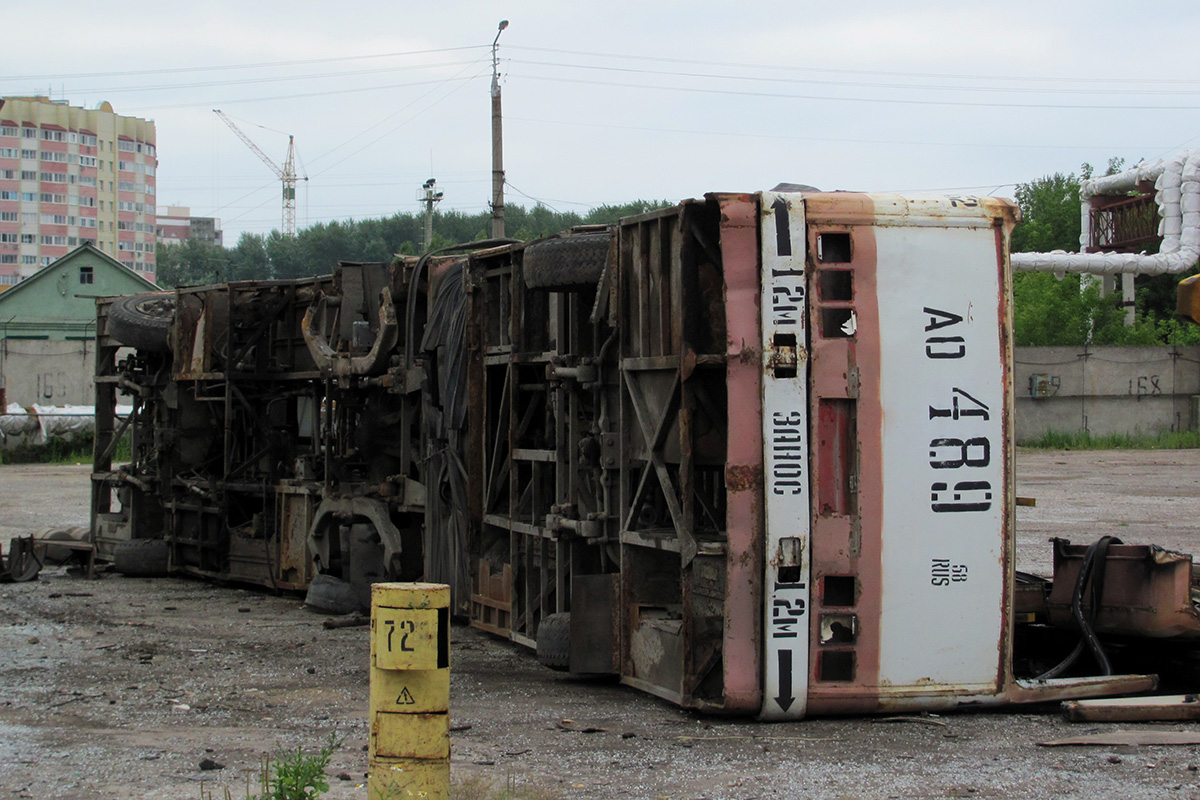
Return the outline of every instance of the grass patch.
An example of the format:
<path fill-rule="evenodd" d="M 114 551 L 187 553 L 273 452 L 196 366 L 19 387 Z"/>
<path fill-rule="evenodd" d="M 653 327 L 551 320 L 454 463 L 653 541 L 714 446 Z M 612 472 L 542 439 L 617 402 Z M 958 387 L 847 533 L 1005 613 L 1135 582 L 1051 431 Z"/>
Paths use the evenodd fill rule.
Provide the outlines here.
<path fill-rule="evenodd" d="M 58 464 L 93 463 L 94 434 L 86 433 L 74 437 L 68 440 L 60 437 L 51 437 L 47 442 L 37 445 L 23 444 L 0 451 L 0 464 Z M 126 434 L 115 448 L 112 458 L 113 462 L 128 462 L 131 458 L 131 438 Z"/>
<path fill-rule="evenodd" d="M 1166 431 L 1151 435 L 1143 434 L 1115 434 L 1100 436 L 1095 436 L 1086 431 L 1078 432 L 1049 432 L 1038 438 L 1020 443 L 1021 447 L 1040 449 L 1067 450 L 1142 450 L 1193 449 L 1200 448 L 1200 431 L 1189 430 L 1176 432 Z"/>

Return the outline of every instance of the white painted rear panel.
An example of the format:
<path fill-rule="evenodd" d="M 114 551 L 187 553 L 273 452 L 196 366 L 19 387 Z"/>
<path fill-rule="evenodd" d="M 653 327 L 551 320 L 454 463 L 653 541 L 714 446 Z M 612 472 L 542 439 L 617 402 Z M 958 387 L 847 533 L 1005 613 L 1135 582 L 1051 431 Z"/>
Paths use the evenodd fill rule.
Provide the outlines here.
<path fill-rule="evenodd" d="M 876 227 L 878 300 L 880 323 L 883 485 L 882 607 L 880 631 L 880 684 L 895 689 L 918 686 L 932 691 L 971 686 L 987 691 L 999 688 L 1005 590 L 1005 504 L 1009 469 L 1003 431 L 1006 400 L 999 297 L 1002 290 L 993 228 L 945 227 L 927 222 L 928 227 Z"/>

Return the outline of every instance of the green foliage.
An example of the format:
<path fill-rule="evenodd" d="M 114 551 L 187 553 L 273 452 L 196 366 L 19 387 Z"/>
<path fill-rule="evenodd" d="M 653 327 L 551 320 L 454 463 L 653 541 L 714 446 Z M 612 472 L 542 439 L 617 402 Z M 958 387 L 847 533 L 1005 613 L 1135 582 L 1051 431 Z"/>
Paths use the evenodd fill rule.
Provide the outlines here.
<path fill-rule="evenodd" d="M 299 747 L 294 752 L 285 752 L 264 765 L 262 775 L 263 793 L 254 800 L 315 800 L 330 788 L 324 772 L 333 754 L 342 742 L 335 733 L 331 733 L 327 742 L 317 754 L 304 754 Z"/>
<path fill-rule="evenodd" d="M 164 244 L 159 247 L 157 280 L 164 287 L 199 285 L 232 280 L 259 280 L 297 278 L 331 273 L 339 261 L 387 262 L 396 254 L 415 255 L 424 251 L 424 214 L 399 213 L 387 218 L 322 222 L 299 231 L 295 238 L 285 237 L 277 230 L 263 236 L 245 232 L 231 250 L 188 240 L 179 244 Z M 551 235 L 581 224 L 611 224 L 618 219 L 671 205 L 670 201 L 638 201 L 621 205 L 596 207 L 582 216 L 573 212 L 556 212 L 539 203 L 530 209 L 517 205 L 505 206 L 506 229 L 510 238 L 529 240 Z M 490 211 L 473 214 L 453 211 L 434 214 L 432 249 L 489 238 L 491 229 Z"/>
<path fill-rule="evenodd" d="M 266 237 L 252 233 L 246 232 L 241 235 L 237 244 L 229 254 L 231 268 L 229 276 L 231 280 L 238 280 L 251 279 L 269 274 L 269 261 L 266 245 Z"/>
<path fill-rule="evenodd" d="M 83 433 L 70 438 L 52 437 L 43 444 L 21 444 L 0 451 L 0 464 L 24 464 L 39 463 L 62 464 L 91 464 L 93 460 L 93 433 Z M 114 462 L 128 461 L 131 456 L 131 438 L 127 435 L 117 444 L 112 457 Z"/>
<path fill-rule="evenodd" d="M 640 200 L 619 205 L 602 205 L 591 210 L 584 218 L 584 224 L 613 224 L 625 217 L 634 216 L 674 205 L 671 201 L 664 200 L 660 201 L 649 201 Z"/>
<path fill-rule="evenodd" d="M 1153 287 L 1137 288 L 1137 308 L 1133 325 L 1126 326 L 1118 292 L 1102 298 L 1099 278 L 1070 274 L 1060 280 L 1050 273 L 1027 272 L 1015 274 L 1013 292 L 1014 340 L 1015 346 L 1152 346 L 1161 345 L 1184 346 L 1200 344 L 1200 326 L 1181 322 L 1173 317 L 1174 301 L 1173 291 L 1154 304 L 1148 299 Z M 1171 288 L 1178 279 L 1174 276 L 1162 276 L 1172 278 Z"/>
<path fill-rule="evenodd" d="M 1079 252 L 1081 229 L 1080 202 L 1080 181 L 1092 178 L 1093 167 L 1085 162 L 1080 169 L 1081 175 L 1056 173 L 1016 186 L 1015 195 L 1023 219 L 1012 233 L 1011 252 L 1050 252 L 1056 250 Z M 1109 158 L 1105 175 L 1112 175 L 1124 169 L 1124 158 Z"/>
<path fill-rule="evenodd" d="M 1056 173 L 1025 184 L 1019 184 L 1015 192 L 1018 205 L 1021 209 L 1022 221 L 1012 232 L 1011 252 L 1049 252 L 1055 250 L 1078 252 L 1081 229 L 1079 190 L 1080 182 L 1073 173 L 1065 175 Z"/>
<path fill-rule="evenodd" d="M 230 264 L 229 253 L 224 248 L 206 244 L 196 240 L 186 240 L 179 243 L 165 243 L 158 246 L 156 260 L 156 279 L 161 286 L 172 287 L 183 285 L 199 285 L 222 282 L 227 279 Z"/>
<path fill-rule="evenodd" d="M 1200 345 L 1200 327 L 1183 324 L 1173 318 L 1180 275 L 1140 276 L 1136 278 L 1134 323 L 1127 326 L 1119 287 L 1103 298 L 1100 278 L 1072 274 L 1059 279 L 1047 272 L 1015 273 L 1013 291 L 1014 341 L 1017 346 L 1151 345 Z M 1056 173 L 1017 187 L 1016 196 L 1023 220 L 1012 233 L 1011 252 L 1079 251 L 1080 230 L 1079 179 L 1073 174 Z M 1119 172 L 1124 167 L 1124 159 L 1112 158 L 1107 165 L 1106 176 Z M 1090 178 L 1094 169 L 1088 164 L 1081 165 L 1082 180 Z"/>
<path fill-rule="evenodd" d="M 1135 434 L 1115 434 L 1103 436 L 1093 436 L 1089 431 L 1065 432 L 1049 432 L 1034 440 L 1020 443 L 1021 447 L 1058 450 L 1102 450 L 1125 449 L 1153 450 L 1162 449 L 1191 449 L 1200 448 L 1200 431 L 1188 430 L 1179 432 L 1166 431 L 1151 435 Z"/>
<path fill-rule="evenodd" d="M 1050 273 L 1026 272 L 1014 274 L 1013 285 L 1014 342 L 1017 346 L 1081 346 L 1085 344 L 1131 344 L 1136 342 L 1125 341 L 1124 312 L 1118 305 L 1119 295 L 1114 294 L 1102 298 L 1100 280 L 1072 273 L 1060 279 Z"/>

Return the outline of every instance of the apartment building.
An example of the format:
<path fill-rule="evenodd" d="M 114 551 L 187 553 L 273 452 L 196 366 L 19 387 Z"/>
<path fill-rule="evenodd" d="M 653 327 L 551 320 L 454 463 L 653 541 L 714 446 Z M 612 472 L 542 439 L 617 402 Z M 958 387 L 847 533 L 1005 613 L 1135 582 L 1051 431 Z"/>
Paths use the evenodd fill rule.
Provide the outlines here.
<path fill-rule="evenodd" d="M 158 243 L 179 243 L 189 240 L 195 240 L 210 245 L 223 246 L 223 234 L 219 218 L 192 216 L 189 206 L 159 206 L 159 212 L 156 217 L 156 235 Z"/>
<path fill-rule="evenodd" d="M 156 132 L 153 121 L 115 114 L 107 101 L 90 110 L 43 96 L 0 98 L 0 285 L 18 283 L 86 242 L 152 282 L 155 277 Z"/>

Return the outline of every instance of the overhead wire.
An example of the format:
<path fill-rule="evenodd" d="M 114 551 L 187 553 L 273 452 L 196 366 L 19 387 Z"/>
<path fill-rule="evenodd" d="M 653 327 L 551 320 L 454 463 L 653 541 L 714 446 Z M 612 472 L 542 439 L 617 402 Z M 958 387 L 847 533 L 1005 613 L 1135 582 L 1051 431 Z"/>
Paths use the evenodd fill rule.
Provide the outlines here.
<path fill-rule="evenodd" d="M 364 150 L 417 118 L 445 100 L 456 92 L 469 82 L 481 76 L 484 72 L 477 72 L 426 107 L 412 115 L 379 136 L 331 164 L 320 172 L 316 173 L 313 177 L 319 176 Z M 455 80 L 462 80 L 461 75 L 468 70 L 465 68 L 454 75 L 386 117 L 379 122 L 314 159 L 314 163 L 329 155 L 370 131 L 396 116 Z"/>
<path fill-rule="evenodd" d="M 35 80 L 61 80 L 71 78 L 116 77 L 194 72 L 237 70 L 291 66 L 413 56 L 481 49 L 490 49 L 489 44 L 472 45 L 365 55 L 339 56 L 271 62 L 167 68 L 163 69 L 130 70 L 118 71 L 7 76 L 0 76 L 0 81 Z"/>
<path fill-rule="evenodd" d="M 1172 83 L 1200 85 L 1200 79 L 1158 79 L 1079 77 L 1047 76 L 1004 76 L 961 73 L 933 73 L 890 70 L 860 70 L 831 67 L 818 67 L 723 61 L 708 59 L 689 59 L 672 57 L 606 53 L 595 51 L 584 51 L 516 45 L 507 45 L 506 50 L 551 53 L 665 63 L 693 64 L 720 67 L 743 68 L 821 73 L 865 75 L 885 75 L 895 77 L 908 77 L 973 80 L 992 80 L 1040 82 L 1099 83 Z"/>
<path fill-rule="evenodd" d="M 358 76 L 431 69 L 477 63 L 478 59 L 470 61 L 460 61 L 384 67 L 361 70 L 291 75 L 269 76 L 189 83 L 142 86 L 88 87 L 87 92 L 106 94 L 116 94 L 134 92 L 176 91 L 183 89 L 191 89 L 243 85 L 264 84 L 308 80 L 320 80 L 330 78 L 342 79 Z"/>
<path fill-rule="evenodd" d="M 538 204 L 546 207 L 558 214 L 563 213 L 549 204 L 551 203 L 532 196 L 521 190 L 506 179 L 503 184 L 518 194 Z"/>
<path fill-rule="evenodd" d="M 611 60 L 618 64 L 590 64 L 564 59 L 505 59 L 519 70 L 511 75 L 531 80 L 648 91 L 788 99 L 808 101 L 990 108 L 1149 111 L 1193 111 L 1200 105 L 1002 102 L 982 99 L 895 97 L 887 93 L 916 91 L 1096 96 L 1101 95 L 1189 96 L 1200 93 L 1200 80 L 1001 75 L 887 70 L 866 70 L 636 55 L 510 45 L 506 50 Z M 271 75 L 150 87 L 156 89 L 265 84 L 306 79 L 345 78 L 384 72 L 463 66 L 450 78 L 373 86 L 344 87 L 329 91 L 310 91 L 262 97 L 152 106 L 156 110 L 212 105 L 283 100 L 430 86 L 427 92 L 315 158 L 314 165 L 348 147 L 458 80 L 459 84 L 434 101 L 314 174 L 323 175 L 427 112 L 484 73 L 464 74 L 491 57 L 486 51 L 479 59 L 293 75 Z M 508 117 L 513 121 L 683 134 L 865 144 L 1080 150 L 1080 146 L 1005 143 L 929 142 L 860 138 L 796 136 L 763 132 L 745 133 Z M 127 77 L 273 68 L 490 49 L 486 44 L 415 51 L 232 65 L 0 78 L 4 80 L 100 77 Z M 736 88 L 736 84 L 789 85 L 885 90 L 881 97 L 795 92 L 758 91 Z M 568 78 L 562 71 L 573 70 L 680 79 L 685 85 L 664 85 L 670 81 L 611 81 Z M 1011 82 L 1025 86 L 948 85 L 947 82 Z M 344 179 L 329 186 L 379 186 L 379 181 L 348 182 Z M 773 73 L 744 75 L 706 71 L 720 68 Z M 517 194 L 553 208 L 545 202 L 509 184 Z M 267 187 L 263 186 L 221 207 L 225 209 Z M 903 79 L 943 82 L 938 84 L 904 83 Z M 664 69 L 630 66 L 637 64 L 664 65 Z M 537 74 L 542 69 L 558 70 L 557 74 Z M 574 205 L 588 205 L 577 201 L 553 200 Z M 686 85 L 698 79 L 708 85 Z M 135 86 L 112 91 L 136 91 Z"/>
<path fill-rule="evenodd" d="M 563 68 L 634 74 L 658 75 L 693 79 L 775 83 L 790 83 L 806 85 L 841 86 L 856 88 L 894 89 L 914 91 L 954 91 L 1057 94 L 1112 94 L 1159 95 L 1200 94 L 1200 85 L 1195 89 L 1185 91 L 1160 89 L 1035 88 L 1018 86 L 981 86 L 889 83 L 782 77 L 768 77 L 756 75 L 655 70 L 620 67 L 513 59 L 511 63 Z"/>
<path fill-rule="evenodd" d="M 744 132 L 703 129 L 665 128 L 658 127 L 526 117 L 506 115 L 505 121 L 598 128 L 620 130 L 630 130 L 654 133 L 690 134 L 742 138 L 844 143 L 950 147 L 975 147 L 993 150 L 999 148 L 1044 149 L 1136 149 L 1136 147 L 1087 145 L 1018 144 L 1006 142 L 991 142 L 977 143 L 957 141 L 920 141 L 858 138 L 841 136 L 831 137 L 799 136 L 762 131 Z"/>
<path fill-rule="evenodd" d="M 275 184 L 276 180 L 272 179 L 269 183 L 262 185 L 230 202 L 226 203 L 214 210 L 211 216 L 215 216 L 222 211 L 232 207 L 237 203 L 246 198 L 258 193 Z M 238 219 L 240 216 L 226 219 L 226 222 Z M 268 200 L 258 206 L 253 207 L 256 208 L 261 207 Z"/>
<path fill-rule="evenodd" d="M 883 104 L 993 108 L 1019 108 L 1067 110 L 1148 111 L 1191 111 L 1200 110 L 1200 105 L 1183 106 L 1141 105 L 1094 105 L 1051 103 L 1009 103 L 957 100 L 912 99 L 885 97 L 842 97 L 822 95 L 795 94 L 698 87 L 664 86 L 592 80 L 509 72 L 511 76 L 533 80 L 620 88 L 630 88 L 660 91 L 802 100 Z"/>
<path fill-rule="evenodd" d="M 221 106 L 248 103 L 258 103 L 282 100 L 307 98 L 336 95 L 341 95 L 442 84 L 455 79 L 443 79 L 363 87 L 344 87 L 339 89 L 296 93 L 293 94 L 195 101 L 165 105 L 132 106 L 129 111 L 151 112 L 184 108 Z"/>

